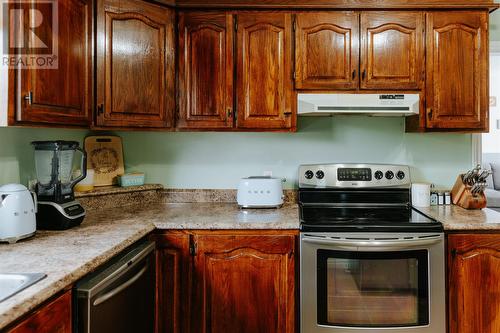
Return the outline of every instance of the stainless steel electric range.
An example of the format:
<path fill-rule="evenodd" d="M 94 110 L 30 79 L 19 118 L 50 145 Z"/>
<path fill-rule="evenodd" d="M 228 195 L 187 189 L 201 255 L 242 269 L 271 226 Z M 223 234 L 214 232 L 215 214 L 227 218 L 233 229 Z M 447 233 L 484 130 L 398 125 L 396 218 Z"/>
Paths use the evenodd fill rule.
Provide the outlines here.
<path fill-rule="evenodd" d="M 329 164 L 325 165 L 302 165 L 299 170 L 299 203 L 301 226 L 300 294 L 301 333 L 350 333 L 362 331 L 373 333 L 389 332 L 445 333 L 445 281 L 444 238 L 442 225 L 411 207 L 410 173 L 409 166 L 364 164 Z"/>

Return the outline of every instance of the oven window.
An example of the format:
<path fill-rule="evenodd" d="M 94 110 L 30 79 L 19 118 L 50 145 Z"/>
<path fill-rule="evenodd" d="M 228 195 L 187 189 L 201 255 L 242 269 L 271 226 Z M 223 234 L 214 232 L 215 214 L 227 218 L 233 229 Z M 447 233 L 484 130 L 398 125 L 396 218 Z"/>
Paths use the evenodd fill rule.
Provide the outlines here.
<path fill-rule="evenodd" d="M 353 252 L 322 250 L 318 250 L 318 321 L 319 325 L 358 327 L 396 327 L 421 326 L 429 324 L 428 254 L 427 250 L 388 252 Z"/>

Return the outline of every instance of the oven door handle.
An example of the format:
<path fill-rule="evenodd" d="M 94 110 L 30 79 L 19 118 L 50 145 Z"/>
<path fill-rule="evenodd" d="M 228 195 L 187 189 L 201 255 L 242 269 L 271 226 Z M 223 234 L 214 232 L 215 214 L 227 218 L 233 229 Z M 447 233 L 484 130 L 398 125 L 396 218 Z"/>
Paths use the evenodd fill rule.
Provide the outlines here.
<path fill-rule="evenodd" d="M 306 237 L 302 238 L 302 242 L 319 245 L 325 245 L 337 248 L 351 250 L 358 250 L 362 249 L 367 250 L 401 250 L 432 245 L 443 241 L 443 236 L 435 236 L 433 237 L 429 237 L 418 239 L 387 240 L 347 240 L 325 239 L 321 239 Z"/>

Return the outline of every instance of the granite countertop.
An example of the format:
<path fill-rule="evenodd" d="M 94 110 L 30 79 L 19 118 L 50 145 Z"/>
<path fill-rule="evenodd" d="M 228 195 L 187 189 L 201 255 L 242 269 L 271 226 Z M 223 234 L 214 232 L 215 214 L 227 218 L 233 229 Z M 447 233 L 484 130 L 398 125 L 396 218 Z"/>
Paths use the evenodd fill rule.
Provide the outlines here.
<path fill-rule="evenodd" d="M 55 294 L 70 286 L 78 280 L 98 267 L 127 247 L 156 229 L 207 229 L 211 230 L 244 229 L 299 229 L 298 207 L 294 204 L 288 204 L 279 209 L 249 210 L 241 210 L 233 203 L 182 203 L 152 204 L 148 203 L 140 206 L 134 205 L 108 209 L 90 210 L 81 226 L 65 231 L 39 231 L 34 238 L 12 245 L 0 244 L 0 273 L 44 273 L 48 276 L 43 280 L 5 301 L 0 303 L 0 330 L 32 310 Z M 455 206 L 434 206 L 429 208 L 418 208 L 421 212 L 443 223 L 446 231 L 500 231 L 500 213 L 489 209 L 471 211 Z"/>
<path fill-rule="evenodd" d="M 446 205 L 442 206 L 432 206 L 427 208 L 417 207 L 416 209 L 428 216 L 442 223 L 445 231 L 485 231 L 500 232 L 500 212 L 488 208 L 480 210 L 467 210 L 458 206 L 452 205 Z"/>
<path fill-rule="evenodd" d="M 0 330 L 32 310 L 55 294 L 68 287 L 138 240 L 157 228 L 162 229 L 298 229 L 299 225 L 298 210 L 296 205 L 287 205 L 279 209 L 253 210 L 241 210 L 234 204 L 195 203 L 197 204 L 157 204 L 146 207 L 140 206 L 128 206 L 110 209 L 90 211 L 81 226 L 65 231 L 38 231 L 35 237 L 12 245 L 0 244 L 0 273 L 47 273 L 46 278 L 5 301 L 0 303 Z"/>

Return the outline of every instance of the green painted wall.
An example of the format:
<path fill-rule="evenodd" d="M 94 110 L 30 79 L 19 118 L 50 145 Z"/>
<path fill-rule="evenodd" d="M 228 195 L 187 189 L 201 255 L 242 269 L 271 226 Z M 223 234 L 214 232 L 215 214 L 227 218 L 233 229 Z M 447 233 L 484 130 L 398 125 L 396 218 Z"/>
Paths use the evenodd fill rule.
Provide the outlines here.
<path fill-rule="evenodd" d="M 272 171 L 273 175 L 288 178 L 287 188 L 294 187 L 298 165 L 304 163 L 341 162 L 367 162 L 408 164 L 413 167 L 412 172 L 414 181 L 430 181 L 442 186 L 451 186 L 457 174 L 471 165 L 471 136 L 464 134 L 404 134 L 404 118 L 351 117 L 299 118 L 299 133 L 167 133 L 129 132 L 117 133 L 123 138 L 126 167 L 129 171 L 145 171 L 149 183 L 161 183 L 171 188 L 235 188 L 240 177 L 251 175 L 260 175 L 265 171 Z M 33 140 L 65 139 L 82 141 L 87 132 L 75 130 L 0 128 L 0 184 L 19 181 L 25 183 L 34 176 L 32 150 L 29 143 Z"/>
<path fill-rule="evenodd" d="M 497 10 L 491 14 L 490 15 L 490 40 L 496 41 L 500 41 L 500 10 Z M 496 3 L 500 3 L 500 0 L 495 0 Z"/>

